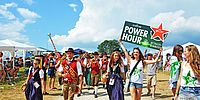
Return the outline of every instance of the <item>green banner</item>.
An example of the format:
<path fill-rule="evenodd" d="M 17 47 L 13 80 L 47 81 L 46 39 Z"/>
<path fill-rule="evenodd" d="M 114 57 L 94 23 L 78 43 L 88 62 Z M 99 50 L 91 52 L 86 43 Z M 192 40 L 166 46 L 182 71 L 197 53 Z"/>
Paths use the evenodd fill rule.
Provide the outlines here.
<path fill-rule="evenodd" d="M 157 28 L 151 27 L 149 26 L 136 23 L 132 23 L 132 22 L 125 21 L 124 27 L 121 35 L 121 40 L 127 42 L 139 45 L 146 47 L 155 49 L 159 50 L 162 45 L 162 44 L 167 36 L 167 32 L 169 31 L 162 29 L 162 24 Z"/>

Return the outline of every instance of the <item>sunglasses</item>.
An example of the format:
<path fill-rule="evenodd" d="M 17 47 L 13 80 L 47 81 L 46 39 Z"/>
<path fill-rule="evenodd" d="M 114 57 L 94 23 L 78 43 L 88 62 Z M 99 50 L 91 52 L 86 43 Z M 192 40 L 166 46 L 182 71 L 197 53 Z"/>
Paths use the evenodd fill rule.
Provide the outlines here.
<path fill-rule="evenodd" d="M 183 53 L 183 50 L 182 49 L 178 51 L 179 54 Z"/>

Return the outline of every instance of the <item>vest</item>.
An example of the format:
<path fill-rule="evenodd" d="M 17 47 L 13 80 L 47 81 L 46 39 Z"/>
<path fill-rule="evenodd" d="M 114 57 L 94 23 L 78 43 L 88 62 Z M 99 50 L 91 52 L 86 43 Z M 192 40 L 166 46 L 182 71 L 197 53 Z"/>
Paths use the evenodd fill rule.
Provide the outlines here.
<path fill-rule="evenodd" d="M 100 71 L 99 66 L 99 62 L 95 61 L 97 62 L 91 62 L 91 70 L 92 68 L 91 73 L 97 75 L 95 74 L 99 74 Z"/>
<path fill-rule="evenodd" d="M 69 83 L 70 82 L 77 82 L 78 80 L 77 67 L 77 61 L 75 60 L 73 60 L 70 62 L 66 60 L 65 60 L 62 62 L 64 73 L 69 73 L 67 77 Z"/>
<path fill-rule="evenodd" d="M 107 69 L 108 61 L 102 61 L 102 67 L 101 67 L 103 71 L 107 71 Z"/>

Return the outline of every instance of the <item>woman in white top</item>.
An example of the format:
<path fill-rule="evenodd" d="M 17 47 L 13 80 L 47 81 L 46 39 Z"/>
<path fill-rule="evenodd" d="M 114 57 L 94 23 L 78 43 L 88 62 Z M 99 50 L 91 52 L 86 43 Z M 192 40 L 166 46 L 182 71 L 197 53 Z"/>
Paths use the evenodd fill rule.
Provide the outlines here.
<path fill-rule="evenodd" d="M 176 95 L 175 98 L 177 98 L 178 94 L 190 94 L 195 95 L 196 99 L 192 98 L 194 99 L 191 100 L 195 100 L 197 99 L 200 100 L 200 55 L 198 49 L 193 45 L 188 45 L 190 46 L 186 46 L 184 53 L 185 57 L 186 57 L 186 61 L 182 62 L 181 67 L 181 71 L 179 79 L 177 85 Z M 186 96 L 185 99 L 188 98 L 190 96 Z"/>
<path fill-rule="evenodd" d="M 134 71 L 133 72 L 133 73 L 130 77 L 130 91 L 132 99 L 133 100 L 140 100 L 141 98 L 142 89 L 143 85 L 143 69 L 145 64 L 152 64 L 157 62 L 162 50 L 162 47 L 160 50 L 156 59 L 154 60 L 144 60 L 144 57 L 142 53 L 139 48 L 134 48 L 133 50 L 133 54 L 131 57 L 126 50 L 126 49 L 122 43 L 121 39 L 119 39 L 119 42 L 121 47 L 124 52 L 130 66 L 130 73 L 132 69 L 133 70 L 133 68 L 138 61 L 139 61 L 139 62 Z"/>

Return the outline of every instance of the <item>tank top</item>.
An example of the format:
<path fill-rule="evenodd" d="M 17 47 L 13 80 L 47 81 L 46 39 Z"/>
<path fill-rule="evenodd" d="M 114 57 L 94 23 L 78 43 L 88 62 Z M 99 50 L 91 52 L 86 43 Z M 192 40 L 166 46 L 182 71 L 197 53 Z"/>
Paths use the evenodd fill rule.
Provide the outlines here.
<path fill-rule="evenodd" d="M 138 83 L 139 84 L 143 84 L 143 64 L 141 60 L 136 67 L 133 73 L 130 77 L 130 82 Z M 137 62 L 138 61 L 132 60 L 131 59 L 130 66 L 130 71 L 134 69 L 133 68 Z"/>
<path fill-rule="evenodd" d="M 193 72 L 192 68 L 191 67 L 186 65 L 188 63 L 184 62 L 184 65 L 182 70 L 181 85 L 181 86 L 194 87 L 200 87 L 200 81 L 198 81 Z"/>

